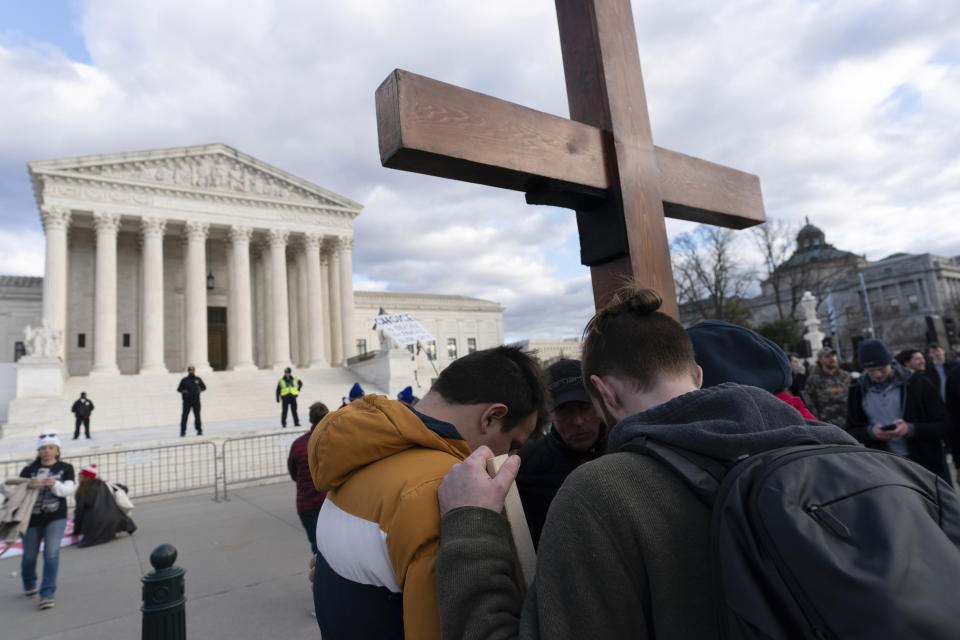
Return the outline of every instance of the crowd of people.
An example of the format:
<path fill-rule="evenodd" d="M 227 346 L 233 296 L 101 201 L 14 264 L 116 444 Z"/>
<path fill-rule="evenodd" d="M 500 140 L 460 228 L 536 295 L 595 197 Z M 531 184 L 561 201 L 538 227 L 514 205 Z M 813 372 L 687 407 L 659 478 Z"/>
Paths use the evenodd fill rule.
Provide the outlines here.
<path fill-rule="evenodd" d="M 562 359 L 544 368 L 534 355 L 505 346 L 461 356 L 444 369 L 422 399 L 408 386 L 393 399 L 352 386 L 336 412 L 317 401 L 309 409 L 309 431 L 292 442 L 286 464 L 296 487 L 296 509 L 310 547 L 314 613 L 323 637 L 430 638 L 714 637 L 730 631 L 733 608 L 717 585 L 716 502 L 724 481 L 745 460 L 801 446 L 841 452 L 874 450 L 893 455 L 838 470 L 836 477 L 812 476 L 797 481 L 805 487 L 843 483 L 860 471 L 869 479 L 898 473 L 929 489 L 941 514 L 960 512 L 946 454 L 960 454 L 960 366 L 937 345 L 891 354 L 882 340 L 863 339 L 856 354 L 859 371 L 847 371 L 832 347 L 819 349 L 812 367 L 748 328 L 707 320 L 686 329 L 658 310 L 661 300 L 654 290 L 627 289 L 593 317 L 585 329 L 582 360 Z M 103 482 L 92 464 L 79 472 L 62 460 L 57 434 L 44 432 L 37 444 L 37 459 L 21 471 L 22 482 L 8 493 L 4 509 L 27 505 L 30 516 L 18 524 L 24 543 L 22 574 L 24 594 L 52 608 L 60 546 L 66 521 L 66 498 L 76 492 L 75 526 L 85 537 L 80 546 L 103 543 L 136 528 L 117 496 L 126 488 Z M 903 575 L 888 584 L 872 583 L 876 598 L 889 606 L 864 628 L 901 614 L 904 628 L 934 630 L 925 637 L 958 637 L 960 627 L 930 602 L 947 603 L 950 594 L 910 588 L 918 578 Z M 941 515 L 930 526 L 943 533 L 949 553 L 933 562 L 918 548 L 901 551 L 926 568 L 907 571 L 938 587 L 944 574 L 960 566 L 959 523 Z M 275 389 L 284 428 L 289 414 L 298 427 L 297 400 L 304 384 L 287 368 Z M 520 579 L 513 528 L 526 527 L 536 550 L 536 579 L 528 586 Z M 856 514 L 828 515 L 804 505 L 805 512 L 839 538 L 857 540 Z M 184 398 L 182 436 L 191 410 L 200 434 L 199 397 L 206 385 L 191 370 L 178 389 Z M 515 482 L 526 522 L 510 521 L 502 514 L 507 494 Z M 83 396 L 75 407 L 77 436 L 94 406 Z M 488 458 L 510 453 L 497 474 L 488 473 Z M 36 567 L 41 541 L 45 541 L 43 574 L 38 586 Z M 915 517 L 905 529 L 929 526 Z M 829 571 L 849 571 L 839 560 Z M 917 598 L 925 599 L 924 607 L 910 608 Z"/>
<path fill-rule="evenodd" d="M 586 327 L 582 361 L 560 360 L 544 370 L 534 357 L 506 346 L 473 353 L 449 364 L 415 408 L 379 395 L 357 397 L 329 415 L 308 436 L 306 450 L 313 490 L 327 492 L 316 518 L 311 576 L 317 620 L 323 637 L 432 638 L 716 637 L 721 625 L 729 634 L 731 606 L 715 588 L 711 501 L 723 476 L 743 460 L 803 445 L 843 454 L 884 450 L 840 465 L 834 479 L 817 474 L 797 480 L 805 492 L 819 484 L 837 490 L 851 482 L 903 476 L 943 503 L 942 513 L 953 513 L 960 504 L 949 486 L 944 444 L 955 429 L 943 400 L 950 394 L 953 365 L 942 363 L 942 396 L 927 372 L 910 372 L 897 363 L 880 340 L 863 340 L 858 351 L 863 373 L 857 378 L 841 368 L 835 350 L 821 349 L 809 373 L 778 346 L 749 329 L 714 320 L 686 329 L 659 311 L 660 297 L 650 290 L 631 290 L 600 311 Z M 946 584 L 960 571 L 960 523 L 925 515 L 900 525 L 880 503 L 869 537 L 879 541 L 847 545 L 846 553 L 902 555 L 918 565 L 888 584 L 869 583 L 883 610 L 850 623 L 867 628 L 898 623 L 927 637 L 956 637 L 960 629 L 949 613 Z M 537 552 L 535 581 L 524 589 L 511 530 L 519 525 L 502 514 L 509 487 L 515 482 Z M 951 552 L 934 560 L 925 549 L 883 549 L 883 525 L 895 530 L 935 531 L 936 545 Z M 836 517 L 811 508 L 810 516 L 840 538 L 855 536 Z M 839 560 L 823 571 L 824 587 L 849 569 Z M 493 478 L 486 469 L 489 457 L 513 452 Z"/>

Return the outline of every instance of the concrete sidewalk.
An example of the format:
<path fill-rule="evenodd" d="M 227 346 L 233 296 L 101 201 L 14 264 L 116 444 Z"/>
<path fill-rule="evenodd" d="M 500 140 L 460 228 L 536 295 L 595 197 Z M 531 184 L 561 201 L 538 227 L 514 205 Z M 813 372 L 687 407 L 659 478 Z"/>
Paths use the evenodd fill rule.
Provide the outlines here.
<path fill-rule="evenodd" d="M 313 599 L 307 577 L 310 549 L 295 509 L 292 481 L 231 491 L 229 501 L 213 502 L 208 494 L 139 501 L 132 515 L 139 528 L 135 535 L 86 549 L 62 548 L 55 608 L 40 612 L 37 599 L 24 599 L 20 577 L 20 557 L 0 558 L 0 635 L 5 640 L 52 639 L 65 640 L 100 640 L 138 638 L 141 632 L 141 576 L 152 570 L 148 556 L 159 544 L 171 543 L 179 550 L 176 565 L 185 569 L 187 637 L 198 639 L 229 639 L 320 638 L 316 620 L 310 614 Z M 36 567 L 40 575 L 42 558 Z"/>
<path fill-rule="evenodd" d="M 71 456 L 93 452 L 146 447 L 187 442 L 199 439 L 220 441 L 226 438 L 281 431 L 278 417 L 219 421 L 203 423 L 204 436 L 195 435 L 192 418 L 189 423 L 186 437 L 179 437 L 179 423 L 163 426 L 105 430 L 100 433 L 93 427 L 91 440 L 82 436 L 76 440 L 72 439 L 72 427 L 57 432 L 63 444 L 62 451 L 64 460 L 69 462 Z M 36 434 L 0 438 L 0 459 L 27 459 L 36 457 Z M 304 414 L 301 424 L 302 429 L 308 422 Z"/>

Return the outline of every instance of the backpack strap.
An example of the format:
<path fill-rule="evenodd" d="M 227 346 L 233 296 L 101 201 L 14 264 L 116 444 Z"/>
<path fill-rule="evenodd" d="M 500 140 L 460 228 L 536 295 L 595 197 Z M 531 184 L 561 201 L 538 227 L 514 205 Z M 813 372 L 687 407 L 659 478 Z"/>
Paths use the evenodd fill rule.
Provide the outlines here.
<path fill-rule="evenodd" d="M 698 498 L 709 507 L 713 506 L 714 500 L 724 476 L 739 460 L 727 463 L 707 456 L 672 446 L 641 436 L 624 445 L 621 450 L 647 455 L 659 461 L 681 477 L 690 487 Z"/>
<path fill-rule="evenodd" d="M 681 477 L 703 503 L 712 508 L 721 484 L 725 476 L 742 461 L 750 457 L 748 453 L 729 460 L 718 459 L 660 442 L 641 435 L 623 446 L 619 449 L 649 456 L 659 461 Z M 799 436 L 782 443 L 784 447 L 813 444 L 820 444 L 813 438 L 806 436 Z"/>

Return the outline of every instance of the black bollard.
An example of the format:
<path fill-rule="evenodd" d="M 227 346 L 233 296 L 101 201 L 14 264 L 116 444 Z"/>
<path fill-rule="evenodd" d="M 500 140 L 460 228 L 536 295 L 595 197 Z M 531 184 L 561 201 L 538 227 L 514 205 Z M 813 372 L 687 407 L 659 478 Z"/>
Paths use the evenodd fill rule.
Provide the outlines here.
<path fill-rule="evenodd" d="M 150 554 L 150 561 L 155 570 L 142 578 L 143 591 L 142 595 L 143 603 L 141 609 L 143 613 L 142 628 L 142 640 L 186 640 L 184 581 L 185 569 L 173 566 L 177 556 L 177 549 L 169 544 L 162 544 Z"/>

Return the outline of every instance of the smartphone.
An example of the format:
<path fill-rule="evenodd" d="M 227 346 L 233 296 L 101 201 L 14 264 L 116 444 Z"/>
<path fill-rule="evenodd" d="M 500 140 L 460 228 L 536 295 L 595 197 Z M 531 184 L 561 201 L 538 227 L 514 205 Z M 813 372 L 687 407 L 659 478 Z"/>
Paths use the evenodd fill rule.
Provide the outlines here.
<path fill-rule="evenodd" d="M 880 429 L 884 431 L 891 431 L 896 429 L 898 425 L 894 424 L 887 424 L 881 426 Z"/>

